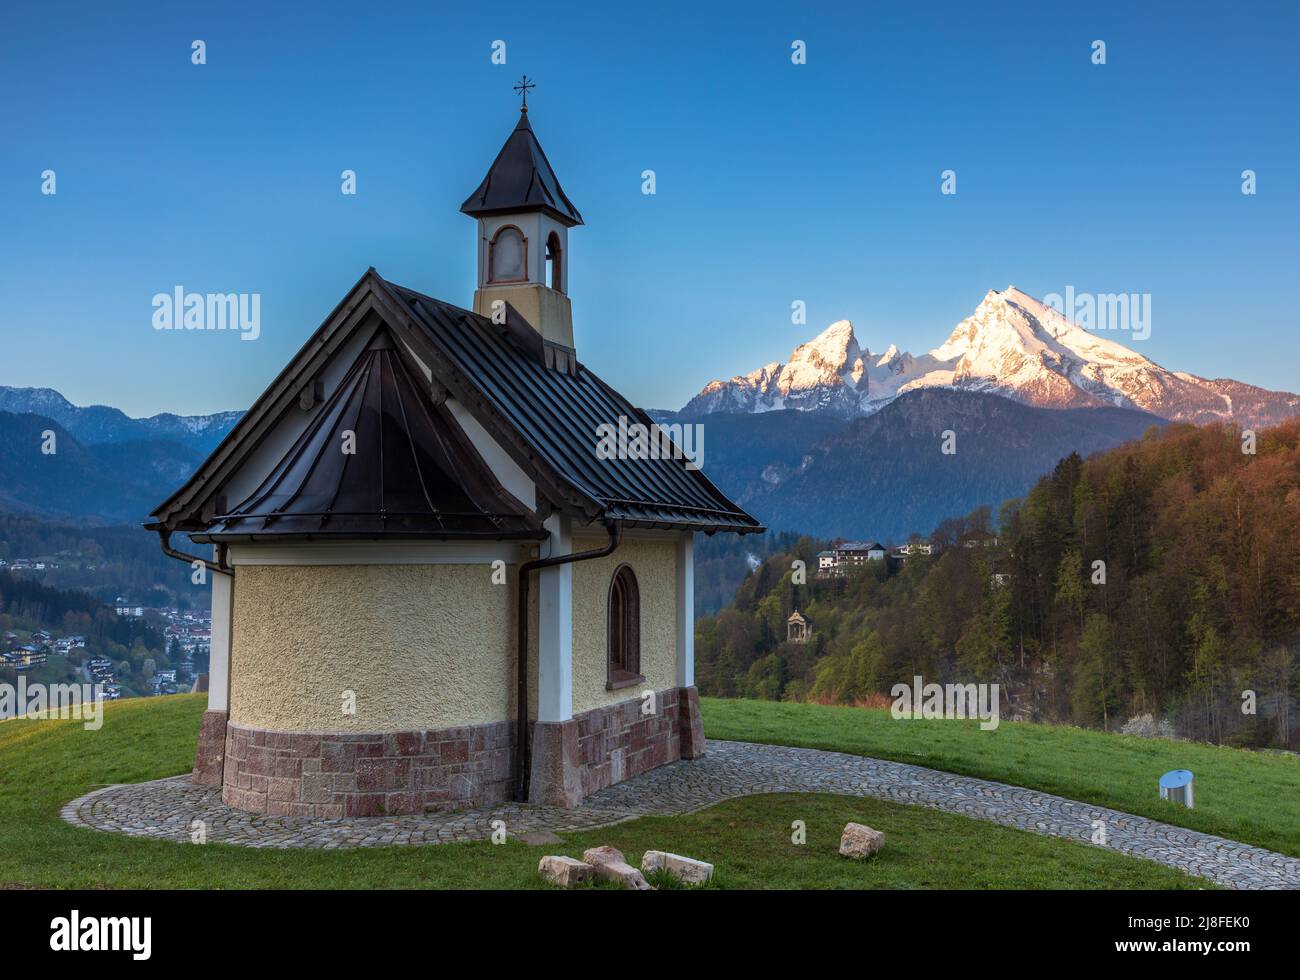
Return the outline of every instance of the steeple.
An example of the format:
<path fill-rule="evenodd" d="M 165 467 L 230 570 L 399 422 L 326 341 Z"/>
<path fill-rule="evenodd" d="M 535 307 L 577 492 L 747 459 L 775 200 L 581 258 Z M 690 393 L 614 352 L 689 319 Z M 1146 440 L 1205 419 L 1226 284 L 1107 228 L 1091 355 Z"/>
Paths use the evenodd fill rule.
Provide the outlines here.
<path fill-rule="evenodd" d="M 527 213 L 538 212 L 548 214 L 567 228 L 583 224 L 581 215 L 564 192 L 529 122 L 528 110 L 525 105 L 521 110 L 518 122 L 478 187 L 461 206 L 460 211 L 475 218 L 511 213 Z"/>
<path fill-rule="evenodd" d="M 504 323 L 506 303 L 513 307 L 560 354 L 559 363 L 568 364 L 573 360 L 572 312 L 568 294 L 567 234 L 570 228 L 583 224 L 583 219 L 562 188 L 530 124 L 526 96 L 532 85 L 525 77 L 516 88 L 524 97 L 517 123 L 478 187 L 459 209 L 478 221 L 477 276 L 474 311 Z"/>

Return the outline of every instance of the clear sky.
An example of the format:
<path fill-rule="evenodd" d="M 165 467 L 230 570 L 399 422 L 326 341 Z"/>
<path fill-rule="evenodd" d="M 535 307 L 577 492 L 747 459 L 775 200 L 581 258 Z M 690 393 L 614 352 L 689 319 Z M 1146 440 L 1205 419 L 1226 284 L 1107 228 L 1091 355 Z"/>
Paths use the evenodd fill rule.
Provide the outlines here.
<path fill-rule="evenodd" d="M 641 406 L 677 408 L 704 384 L 782 358 L 833 320 L 851 318 L 863 345 L 927 351 L 992 288 L 1150 293 L 1152 336 L 1134 347 L 1169 368 L 1299 390 L 1300 3 L 1267 3 L 655 3 L 93 4 L 8 0 L 0 9 L 0 384 L 54 386 L 77 404 L 108 403 L 136 415 L 246 408 L 370 264 L 390 279 L 464 306 L 472 301 L 474 221 L 458 213 L 517 119 L 512 84 L 523 71 L 537 80 L 529 117 L 565 188 L 588 222 L 570 235 L 570 279 L 579 357 Z M 191 291 L 261 293 L 262 336 L 153 330 L 151 297 L 180 285 Z M 357 171 L 358 195 L 340 194 L 342 170 Z M 940 172 L 957 172 L 957 195 L 940 195 Z M 790 323 L 791 301 L 807 302 L 807 326 Z M 191 65 L 192 40 L 207 42 L 207 65 Z M 1242 170 L 1257 172 L 1258 194 L 1241 194 Z M 41 173 L 56 171 L 57 195 L 41 195 Z M 657 194 L 641 194 L 642 170 L 657 172 Z M 807 64 L 791 64 L 791 41 L 806 41 Z M 1106 65 L 1091 63 L 1093 40 L 1106 41 Z M 506 65 L 490 62 L 496 39 L 506 41 Z"/>

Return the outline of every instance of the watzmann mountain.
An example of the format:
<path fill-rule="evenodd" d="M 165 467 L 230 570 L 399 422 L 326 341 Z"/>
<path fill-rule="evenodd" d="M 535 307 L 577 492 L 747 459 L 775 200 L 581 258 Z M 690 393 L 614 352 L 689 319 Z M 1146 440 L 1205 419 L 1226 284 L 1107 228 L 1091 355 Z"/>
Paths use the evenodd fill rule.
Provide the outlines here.
<path fill-rule="evenodd" d="M 918 357 L 891 346 L 879 355 L 860 345 L 849 320 L 835 322 L 816 338 L 796 348 L 786 362 L 774 362 L 730 381 L 712 381 L 681 410 L 691 417 L 714 413 L 756 413 L 786 409 L 832 412 L 845 418 L 872 414 L 903 393 L 935 387 L 999 394 L 1038 408 L 1118 407 L 1141 410 L 1167 420 L 1200 423 L 1231 420 L 1247 426 L 1266 427 L 1300 411 L 1300 395 L 1267 390 L 1230 379 L 1208 379 L 1167 369 L 1119 343 L 1076 325 L 1057 311 L 1012 286 L 1002 291 L 990 290 L 971 316 L 958 323 L 944 344 Z"/>

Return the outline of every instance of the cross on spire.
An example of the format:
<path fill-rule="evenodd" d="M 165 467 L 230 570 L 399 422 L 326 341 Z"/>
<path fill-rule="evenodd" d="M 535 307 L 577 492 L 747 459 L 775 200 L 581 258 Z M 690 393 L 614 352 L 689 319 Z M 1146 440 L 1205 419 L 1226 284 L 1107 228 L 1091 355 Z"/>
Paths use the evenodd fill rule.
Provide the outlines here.
<path fill-rule="evenodd" d="M 528 110 L 527 103 L 527 93 L 536 87 L 535 83 L 529 80 L 527 76 L 523 75 L 518 83 L 513 86 L 514 91 L 520 93 L 522 102 L 521 107 L 521 112 L 525 114 Z"/>

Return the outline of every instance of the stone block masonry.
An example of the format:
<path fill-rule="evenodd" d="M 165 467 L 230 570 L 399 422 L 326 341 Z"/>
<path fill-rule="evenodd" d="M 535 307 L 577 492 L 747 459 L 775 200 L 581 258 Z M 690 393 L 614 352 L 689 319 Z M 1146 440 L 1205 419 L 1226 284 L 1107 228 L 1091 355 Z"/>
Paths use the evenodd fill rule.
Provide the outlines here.
<path fill-rule="evenodd" d="M 337 733 L 304 734 L 267 731 L 229 723 L 227 729 L 222 800 L 231 806 L 257 814 L 335 819 L 350 817 L 418 814 L 430 810 L 456 810 L 504 802 L 510 798 L 512 789 L 513 723 L 503 722 L 438 730 L 367 734 Z"/>
<path fill-rule="evenodd" d="M 223 764 L 227 725 L 227 712 L 223 710 L 208 710 L 204 714 L 201 722 L 192 777 L 196 784 L 210 786 L 222 786 Z"/>
<path fill-rule="evenodd" d="M 639 697 L 611 706 L 592 710 L 576 716 L 577 730 L 578 763 L 582 772 L 582 789 L 585 796 L 683 757 L 682 748 L 683 732 L 682 689 L 670 688 L 656 693 L 656 711 L 643 715 L 643 700 Z"/>
<path fill-rule="evenodd" d="M 514 724 L 507 722 L 435 730 L 361 734 L 278 732 L 228 722 L 224 712 L 208 712 L 203 719 L 193 779 L 201 785 L 222 786 L 221 800 L 232 807 L 259 814 L 327 819 L 418 814 L 433 810 L 461 810 L 510 801 L 513 792 Z M 643 712 L 644 698 L 634 695 L 620 703 L 587 711 L 568 721 L 535 724 L 533 734 L 532 802 L 575 808 L 586 796 L 671 762 L 700 757 L 705 747 L 695 688 L 669 688 L 655 693 L 653 712 Z"/>
<path fill-rule="evenodd" d="M 704 755 L 704 740 L 697 691 L 692 687 L 666 689 L 655 692 L 653 711 L 645 712 L 646 700 L 639 694 L 619 703 L 586 711 L 565 722 L 538 723 L 534 728 L 530 798 L 533 804 L 574 807 L 589 795 L 672 762 Z"/>

